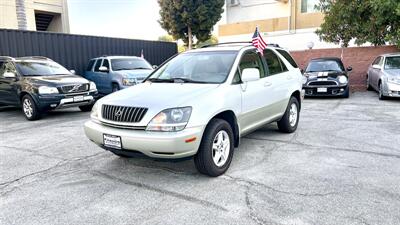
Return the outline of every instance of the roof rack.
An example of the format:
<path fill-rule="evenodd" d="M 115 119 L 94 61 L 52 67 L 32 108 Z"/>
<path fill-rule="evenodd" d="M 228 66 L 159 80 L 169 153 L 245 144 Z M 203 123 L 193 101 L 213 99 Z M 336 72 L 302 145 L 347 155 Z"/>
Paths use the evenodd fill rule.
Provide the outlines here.
<path fill-rule="evenodd" d="M 211 47 L 224 45 L 235 44 L 247 44 L 248 46 L 252 45 L 252 44 L 251 40 L 250 42 L 228 42 L 213 44 L 203 46 L 200 48 L 204 48 Z M 278 44 L 270 43 L 268 44 L 267 45 L 267 46 L 272 47 L 281 48 Z"/>
<path fill-rule="evenodd" d="M 18 59 L 24 60 L 35 59 L 39 59 L 43 60 L 54 61 L 51 59 L 46 57 L 40 56 L 26 56 L 24 57 L 18 57 Z"/>

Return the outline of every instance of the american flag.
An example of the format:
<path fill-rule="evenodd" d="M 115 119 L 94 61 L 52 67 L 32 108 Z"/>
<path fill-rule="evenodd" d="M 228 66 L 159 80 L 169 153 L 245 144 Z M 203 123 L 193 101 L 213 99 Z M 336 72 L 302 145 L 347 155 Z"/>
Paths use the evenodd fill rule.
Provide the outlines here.
<path fill-rule="evenodd" d="M 267 46 L 267 45 L 259 32 L 259 30 L 257 26 L 256 29 L 252 39 L 252 43 L 254 47 L 256 47 L 258 52 L 262 55 L 263 55 L 264 50 Z"/>

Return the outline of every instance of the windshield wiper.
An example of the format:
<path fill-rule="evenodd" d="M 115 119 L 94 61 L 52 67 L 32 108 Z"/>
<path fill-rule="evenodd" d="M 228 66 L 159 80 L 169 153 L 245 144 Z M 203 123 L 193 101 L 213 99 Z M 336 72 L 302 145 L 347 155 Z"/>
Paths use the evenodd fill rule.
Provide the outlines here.
<path fill-rule="evenodd" d="M 113 71 L 127 70 L 138 70 L 143 69 L 150 70 L 150 68 L 141 67 L 138 67 L 134 68 L 122 68 L 116 69 Z"/>
<path fill-rule="evenodd" d="M 164 79 L 154 78 L 150 78 L 146 80 L 151 82 L 158 83 L 172 83 L 175 81 L 171 79 Z"/>
<path fill-rule="evenodd" d="M 160 83 L 191 83 L 208 83 L 203 81 L 198 81 L 185 78 L 177 78 L 165 79 L 153 78 L 149 78 L 148 81 Z"/>

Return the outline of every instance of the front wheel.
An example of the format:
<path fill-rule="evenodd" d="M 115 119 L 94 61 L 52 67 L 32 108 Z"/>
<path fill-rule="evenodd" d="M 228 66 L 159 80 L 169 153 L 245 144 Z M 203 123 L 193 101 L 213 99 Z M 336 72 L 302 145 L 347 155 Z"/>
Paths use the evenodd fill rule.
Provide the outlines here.
<path fill-rule="evenodd" d="M 120 88 L 118 84 L 112 84 L 112 93 L 116 92 L 120 90 Z"/>
<path fill-rule="evenodd" d="M 26 118 L 31 121 L 38 120 L 41 116 L 40 112 L 38 107 L 30 95 L 24 95 L 22 99 L 22 106 L 23 112 Z"/>
<path fill-rule="evenodd" d="M 282 132 L 287 133 L 292 133 L 296 131 L 298 124 L 300 112 L 299 102 L 295 97 L 291 97 L 291 98 L 288 105 L 284 115 L 283 116 L 280 121 L 277 122 L 279 130 Z"/>
<path fill-rule="evenodd" d="M 378 94 L 379 96 L 379 100 L 385 100 L 386 98 L 383 93 L 384 91 L 383 90 L 383 86 L 380 82 L 379 86 L 379 90 Z"/>
<path fill-rule="evenodd" d="M 347 87 L 342 97 L 345 98 L 349 98 L 350 96 L 350 87 Z"/>
<path fill-rule="evenodd" d="M 229 167 L 233 157 L 234 145 L 234 137 L 232 129 L 229 123 L 224 120 L 220 119 L 212 119 L 208 125 L 205 131 L 199 148 L 197 153 L 194 158 L 194 162 L 197 169 L 200 173 L 213 177 L 219 176 L 223 174 L 227 171 Z"/>

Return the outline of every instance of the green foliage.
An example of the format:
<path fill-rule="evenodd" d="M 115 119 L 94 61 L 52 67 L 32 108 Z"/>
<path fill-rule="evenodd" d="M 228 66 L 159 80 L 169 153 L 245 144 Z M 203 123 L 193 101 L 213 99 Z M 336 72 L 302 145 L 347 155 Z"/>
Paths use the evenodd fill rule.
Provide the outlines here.
<path fill-rule="evenodd" d="M 164 35 L 162 36 L 161 36 L 157 39 L 160 41 L 170 42 L 174 42 L 175 41 L 173 37 L 170 35 Z"/>
<path fill-rule="evenodd" d="M 196 44 L 196 47 L 200 48 L 207 45 L 218 44 L 218 38 L 216 36 L 212 35 L 208 40 L 200 42 L 199 40 Z"/>
<path fill-rule="evenodd" d="M 189 50 L 192 46 L 194 36 L 199 42 L 205 41 L 210 38 L 213 27 L 221 18 L 221 14 L 223 13 L 224 0 L 158 0 L 161 9 L 160 10 L 161 19 L 159 21 L 160 25 L 176 40 L 181 39 L 188 45 Z"/>
<path fill-rule="evenodd" d="M 340 43 L 344 47 L 348 47 L 350 40 L 354 39 L 356 44 L 360 45 L 369 42 L 375 45 L 383 45 L 387 42 L 393 44 L 395 44 L 400 47 L 400 0 L 320 0 L 319 9 L 325 13 L 325 19 L 320 29 L 316 32 L 322 40 L 338 44 Z"/>

